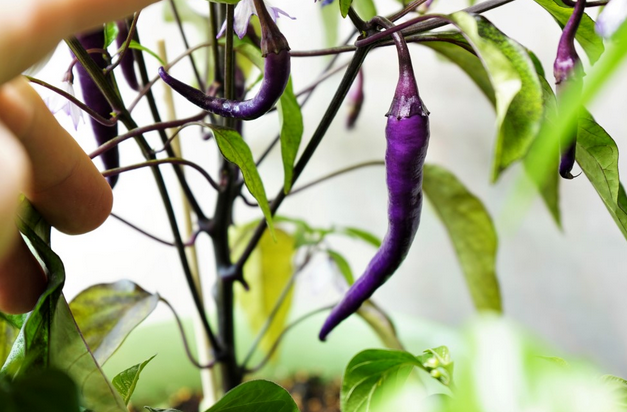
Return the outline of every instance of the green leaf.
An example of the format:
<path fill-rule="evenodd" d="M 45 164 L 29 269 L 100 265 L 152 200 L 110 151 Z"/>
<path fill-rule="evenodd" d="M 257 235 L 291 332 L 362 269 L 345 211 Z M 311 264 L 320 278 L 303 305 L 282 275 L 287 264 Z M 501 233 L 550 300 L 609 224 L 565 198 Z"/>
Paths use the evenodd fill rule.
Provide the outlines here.
<path fill-rule="evenodd" d="M 276 243 L 270 236 L 268 232 L 264 233 L 257 246 L 244 266 L 244 275 L 250 287 L 250 291 L 244 291 L 240 287 L 236 294 L 237 301 L 245 314 L 252 331 L 256 333 L 260 331 L 273 311 L 285 285 L 290 282 L 294 271 L 292 260 L 295 252 L 295 239 L 288 233 L 278 228 L 276 228 Z M 285 327 L 292 302 L 293 288 L 288 292 L 260 343 L 262 350 L 267 354 L 274 343 Z M 234 248 L 233 253 L 235 259 L 240 255 L 248 241 L 239 242 L 238 247 Z M 253 231 L 249 231 L 244 239 L 249 239 Z"/>
<path fill-rule="evenodd" d="M 258 171 L 251 151 L 249 147 L 237 131 L 215 125 L 210 126 L 222 155 L 229 161 L 237 165 L 242 172 L 245 184 L 250 193 L 257 201 L 265 217 L 270 232 L 273 238 L 275 237 L 275 232 L 271 213 L 264 186 Z"/>
<path fill-rule="evenodd" d="M 496 181 L 502 171 L 516 161 L 524 157 L 539 130 L 543 115 L 542 88 L 533 63 L 525 48 L 505 35 L 482 16 L 472 16 L 464 12 L 457 12 L 450 16 L 460 29 L 480 58 L 487 72 L 495 92 L 498 129 L 492 173 L 492 180 Z"/>
<path fill-rule="evenodd" d="M 353 273 L 351 269 L 350 265 L 346 259 L 342 255 L 335 251 L 327 248 L 326 252 L 337 267 L 349 286 L 353 284 L 354 280 Z"/>
<path fill-rule="evenodd" d="M 129 43 L 129 48 L 138 50 L 143 51 L 149 54 L 159 61 L 158 62 L 163 66 L 166 66 L 166 64 L 159 56 L 159 55 L 146 47 L 138 43 L 134 40 L 131 40 L 130 45 Z"/>
<path fill-rule="evenodd" d="M 121 280 L 115 283 L 94 285 L 83 291 L 70 303 L 70 308 L 86 342 L 98 364 L 103 365 L 119 347 L 130 332 L 146 318 L 156 307 L 159 301 L 159 295 L 149 293 L 129 280 Z"/>
<path fill-rule="evenodd" d="M 486 309 L 501 312 L 501 298 L 495 268 L 495 262 L 497 246 L 497 237 L 493 223 L 487 211 L 479 199 L 469 192 L 455 176 L 445 169 L 439 166 L 427 164 L 424 168 L 423 190 L 448 231 L 464 273 L 472 298 L 477 309 L 481 310 Z"/>
<path fill-rule="evenodd" d="M 13 344 L 17 338 L 20 329 L 15 327 L 12 323 L 0 316 L 0 364 L 4 364 L 10 353 Z"/>
<path fill-rule="evenodd" d="M 355 0 L 353 4 L 354 9 L 357 13 L 363 20 L 368 21 L 378 14 L 376 7 L 373 0 Z"/>
<path fill-rule="evenodd" d="M 343 233 L 348 235 L 354 238 L 359 239 L 377 248 L 381 247 L 381 241 L 378 237 L 371 233 L 361 229 L 352 227 L 344 227 L 337 233 Z"/>
<path fill-rule="evenodd" d="M 357 312 L 357 313 L 371 328 L 376 334 L 387 349 L 403 350 L 403 346 L 398 337 L 396 329 L 392 320 L 383 310 L 370 300 L 366 300 L 360 307 Z"/>
<path fill-rule="evenodd" d="M 596 34 L 595 27 L 595 23 L 585 12 L 576 33 L 576 39 L 587 55 L 591 63 L 594 64 L 604 52 L 604 46 L 602 38 Z M 552 15 L 552 16 L 562 28 L 565 26 L 573 11 L 573 7 L 565 7 L 561 1 L 557 0 L 533 0 L 539 5 Z"/>
<path fill-rule="evenodd" d="M 342 412 L 356 412 L 376 410 L 385 410 L 385 408 L 381 409 L 390 396 L 394 396 L 406 382 L 414 367 L 425 369 L 420 359 L 407 352 L 394 350 L 370 349 L 361 352 L 351 359 L 346 368 L 343 379 L 340 399 Z"/>
<path fill-rule="evenodd" d="M 65 278 L 64 268 L 60 259 L 26 222 L 18 218 L 17 224 L 20 231 L 27 239 L 47 269 L 49 279 L 48 286 L 33 309 L 26 317 L 20 332 L 4 365 L 1 372 L 14 378 L 25 376 L 33 369 L 44 368 L 56 368 L 68 374 L 80 389 L 84 405 L 88 408 L 100 412 L 121 412 L 126 411 L 125 405 L 112 387 L 89 351 L 79 331 L 61 291 Z"/>
<path fill-rule="evenodd" d="M 339 0 L 340 11 L 343 18 L 346 18 L 348 14 L 348 12 L 352 4 L 353 0 Z"/>
<path fill-rule="evenodd" d="M 471 78 L 492 104 L 494 107 L 496 104 L 495 92 L 488 74 L 481 61 L 477 56 L 460 45 L 441 41 L 427 41 L 419 43 L 432 49 L 452 62 L 465 72 Z M 434 33 L 433 37 L 437 39 L 443 37 L 448 38 L 453 36 L 456 40 L 467 44 L 464 38 L 459 35 L 459 33 L 441 32 L 443 33 Z"/>
<path fill-rule="evenodd" d="M 117 38 L 119 31 L 116 21 L 112 22 L 110 22 L 105 24 L 104 28 L 105 40 L 104 49 L 108 48 L 115 40 Z"/>
<path fill-rule="evenodd" d="M 600 379 L 610 387 L 612 388 L 616 398 L 619 404 L 622 408 L 627 408 L 627 380 L 613 375 L 603 375 Z"/>
<path fill-rule="evenodd" d="M 19 378 L 12 382 L 0 382 L 0 404 L 3 412 L 37 412 L 41 411 L 50 412 L 80 412 L 79 400 L 80 396 L 77 386 L 67 374 L 54 369 L 41 369 L 33 372 Z"/>
<path fill-rule="evenodd" d="M 272 382 L 264 380 L 253 380 L 241 384 L 228 392 L 213 406 L 205 412 L 209 412 L 295 412 L 299 412 L 298 407 L 288 392 L 280 386 Z"/>
<path fill-rule="evenodd" d="M 293 91 L 291 76 L 287 85 L 277 105 L 278 112 L 281 125 L 280 140 L 282 157 L 284 172 L 284 191 L 287 195 L 291 189 L 292 184 L 294 163 L 298 152 L 304 129 L 301 109 Z"/>
<path fill-rule="evenodd" d="M 148 410 L 150 412 L 182 412 L 179 410 L 170 408 L 164 409 L 158 408 L 154 408 L 147 406 L 143 407 Z"/>
<path fill-rule="evenodd" d="M 618 147 L 614 141 L 603 128 L 599 126 L 589 114 L 585 114 L 579 117 L 579 122 L 577 138 L 576 159 L 585 174 L 603 201 L 610 214 L 623 234 L 627 239 L 627 197 L 620 181 L 618 167 Z"/>
<path fill-rule="evenodd" d="M 112 383 L 118 392 L 122 397 L 125 403 L 128 404 L 135 389 L 141 373 L 145 367 L 156 355 L 153 355 L 152 357 L 141 363 L 133 366 L 121 372 L 113 378 Z"/>

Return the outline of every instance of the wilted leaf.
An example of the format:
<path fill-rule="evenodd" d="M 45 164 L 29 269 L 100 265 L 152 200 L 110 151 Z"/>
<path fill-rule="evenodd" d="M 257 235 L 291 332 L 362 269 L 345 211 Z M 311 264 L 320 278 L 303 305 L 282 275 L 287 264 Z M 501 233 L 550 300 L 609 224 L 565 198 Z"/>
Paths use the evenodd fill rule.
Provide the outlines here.
<path fill-rule="evenodd" d="M 125 403 L 128 403 L 135 389 L 141 373 L 145 367 L 156 355 L 139 364 L 133 366 L 121 372 L 113 378 L 112 383 L 118 392 L 122 397 Z"/>
<path fill-rule="evenodd" d="M 86 342 L 98 364 L 103 365 L 122 343 L 131 331 L 143 321 L 156 307 L 159 301 L 159 295 L 151 294 L 129 280 L 121 280 L 115 283 L 94 285 L 83 291 L 70 303 L 70 308 Z"/>
<path fill-rule="evenodd" d="M 424 168 L 424 177 L 423 186 L 424 192 L 447 229 L 461 265 L 472 297 L 477 309 L 487 309 L 501 312 L 501 300 L 495 266 L 495 262 L 497 246 L 497 237 L 493 223 L 487 211 L 479 199 L 469 192 L 455 176 L 440 166 L 427 164 Z"/>
<path fill-rule="evenodd" d="M 244 267 L 244 276 L 251 289 L 247 292 L 240 289 L 236 295 L 237 301 L 244 311 L 251 329 L 255 333 L 261 330 L 274 308 L 281 294 L 284 287 L 290 280 L 294 271 L 292 260 L 295 249 L 294 238 L 286 232 L 277 228 L 276 233 L 276 243 L 266 231 Z M 291 305 L 293 292 L 290 290 L 276 314 L 268 330 L 262 339 L 260 345 L 263 350 L 267 353 L 284 328 Z M 246 242 L 239 242 L 239 247 L 233 252 L 235 257 L 242 252 Z M 250 238 L 248 234 L 244 239 Z"/>

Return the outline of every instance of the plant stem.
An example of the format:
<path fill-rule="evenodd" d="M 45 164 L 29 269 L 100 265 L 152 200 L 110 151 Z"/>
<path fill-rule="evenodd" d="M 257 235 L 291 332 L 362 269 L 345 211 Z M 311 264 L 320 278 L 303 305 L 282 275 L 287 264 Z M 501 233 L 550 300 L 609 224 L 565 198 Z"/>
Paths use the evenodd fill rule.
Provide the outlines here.
<path fill-rule="evenodd" d="M 206 313 L 197 293 L 194 289 L 193 281 L 178 226 L 171 201 L 161 173 L 158 167 L 152 167 L 151 169 L 165 208 L 173 235 L 177 250 L 187 282 L 196 306 L 202 320 L 205 331 L 212 344 L 216 344 L 213 348 L 219 348 L 217 342 L 207 318 Z M 98 67 L 75 37 L 66 39 L 66 42 L 74 54 L 85 68 L 96 83 L 113 109 L 120 112 L 120 118 L 127 129 L 131 130 L 138 127 L 113 87 L 104 76 L 102 70 Z M 154 160 L 154 155 L 151 153 L 150 148 L 145 140 L 141 135 L 135 138 L 145 158 Z"/>
<path fill-rule="evenodd" d="M 361 168 L 373 166 L 384 166 L 385 162 L 381 160 L 370 161 L 361 163 L 344 168 L 331 173 L 290 191 L 289 196 L 291 196 L 306 189 L 330 179 L 341 175 L 345 173 L 353 171 Z"/>
<path fill-rule="evenodd" d="M 123 218 L 119 216 L 114 213 L 111 213 L 110 216 L 118 220 L 124 224 L 145 236 L 167 246 L 175 247 L 175 244 L 172 242 L 164 240 L 156 236 L 149 233 Z"/>
<path fill-rule="evenodd" d="M 178 10 L 174 1 L 175 0 L 169 0 L 173 15 L 182 38 L 184 44 L 186 49 L 190 48 L 183 26 L 182 22 L 179 15 Z M 190 52 L 189 56 L 190 62 L 195 76 L 199 86 L 201 90 L 205 90 L 205 83 L 202 78 L 195 62 L 193 55 Z"/>
<path fill-rule="evenodd" d="M 337 113 L 365 58 L 370 49 L 368 46 L 357 50 L 337 90 L 312 137 L 294 168 L 292 182 L 292 186 L 297 180 L 325 135 L 330 125 Z M 238 260 L 233 271 L 240 274 L 244 264 L 258 243 L 266 228 L 266 223 L 263 219 L 257 227 L 246 248 Z M 270 206 L 271 213 L 274 215 L 286 196 L 285 192 L 281 189 L 276 196 Z"/>

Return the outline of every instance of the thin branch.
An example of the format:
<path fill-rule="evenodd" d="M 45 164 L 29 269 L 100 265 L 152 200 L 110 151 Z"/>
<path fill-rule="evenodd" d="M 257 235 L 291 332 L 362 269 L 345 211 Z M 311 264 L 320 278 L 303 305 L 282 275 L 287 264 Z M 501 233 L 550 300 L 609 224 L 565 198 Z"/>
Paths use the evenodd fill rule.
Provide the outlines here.
<path fill-rule="evenodd" d="M 155 159 L 140 163 L 128 166 L 127 166 L 106 170 L 101 174 L 105 177 L 116 175 L 126 172 L 143 168 L 157 166 L 163 164 L 175 164 L 189 166 L 198 171 L 214 189 L 220 191 L 221 189 L 217 183 L 213 180 L 206 170 L 199 165 L 186 159 L 178 158 L 167 158 L 163 159 Z"/>
<path fill-rule="evenodd" d="M 389 20 L 393 22 L 403 17 L 411 12 L 416 10 L 420 5 L 424 3 L 429 0 L 414 0 L 405 7 L 402 10 L 387 17 L 388 19 Z"/>
<path fill-rule="evenodd" d="M 94 158 L 111 149 L 127 139 L 134 138 L 148 132 L 168 129 L 171 128 L 184 126 L 187 124 L 195 124 L 200 119 L 204 118 L 204 113 L 187 118 L 178 120 L 157 123 L 139 128 L 134 129 L 122 135 L 120 135 L 108 141 L 99 147 L 90 154 L 90 158 Z"/>
<path fill-rule="evenodd" d="M 190 47 L 184 30 L 183 25 L 176 6 L 174 0 L 169 0 L 170 5 L 183 42 L 186 49 L 190 49 Z M 190 53 L 188 54 L 192 68 L 197 81 L 199 86 L 200 86 L 201 90 L 205 90 L 205 84 L 196 65 L 193 55 Z"/>
<path fill-rule="evenodd" d="M 167 246 L 175 247 L 175 244 L 173 242 L 167 241 L 149 233 L 114 213 L 111 213 L 110 216 L 118 220 L 124 224 L 147 237 Z"/>
<path fill-rule="evenodd" d="M 23 76 L 30 82 L 42 86 L 60 95 L 68 100 L 77 106 L 95 120 L 99 123 L 108 126 L 113 126 L 117 123 L 118 119 L 117 117 L 107 119 L 102 116 L 89 107 L 74 96 L 42 80 L 29 76 Z"/>
<path fill-rule="evenodd" d="M 336 306 L 335 304 L 320 308 L 306 314 L 295 320 L 287 326 L 285 328 L 277 338 L 275 342 L 262 361 L 256 366 L 252 368 L 243 370 L 245 374 L 255 373 L 265 366 L 272 356 L 277 349 L 280 343 L 287 333 L 293 328 L 305 320 L 319 313 L 327 311 L 332 309 Z"/>
<path fill-rule="evenodd" d="M 159 300 L 167 306 L 171 311 L 175 318 L 183 343 L 186 354 L 189 360 L 196 368 L 201 369 L 209 369 L 216 365 L 217 360 L 215 359 L 204 365 L 200 364 L 194 357 L 189 346 L 185 331 L 182 323 L 177 313 L 173 307 L 166 299 L 159 295 Z"/>
<path fill-rule="evenodd" d="M 385 162 L 381 160 L 370 161 L 361 163 L 344 168 L 319 178 L 300 187 L 290 191 L 289 196 L 290 196 L 309 188 L 325 181 L 343 174 L 349 172 L 362 168 L 374 166 L 384 166 Z"/>
<path fill-rule="evenodd" d="M 131 50 L 130 45 L 131 41 L 133 38 L 141 10 L 135 13 L 132 21 L 127 38 L 125 40 L 122 46 L 117 59 L 115 63 L 109 65 L 105 70 L 105 74 L 110 72 L 114 69 L 121 63 L 125 56 L 126 56 L 127 52 Z"/>

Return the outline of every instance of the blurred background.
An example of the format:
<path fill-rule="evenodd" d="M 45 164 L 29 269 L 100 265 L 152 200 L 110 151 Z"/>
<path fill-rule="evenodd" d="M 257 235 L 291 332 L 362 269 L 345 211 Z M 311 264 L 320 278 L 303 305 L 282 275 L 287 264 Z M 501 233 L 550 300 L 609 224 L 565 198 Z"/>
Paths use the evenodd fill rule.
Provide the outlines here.
<path fill-rule="evenodd" d="M 590 183 L 583 175 L 571 181 L 559 181 L 563 227 L 560 231 L 538 197 L 523 217 L 513 217 L 505 206 L 523 172 L 519 163 L 506 171 L 495 185 L 488 183 L 495 135 L 495 115 L 486 97 L 458 67 L 441 59 L 428 47 L 410 45 L 421 95 L 431 114 L 431 139 L 427 161 L 450 169 L 484 203 L 494 219 L 499 239 L 497 267 L 505 314 L 559 349 L 559 353 L 591 360 L 605 372 L 627 377 L 627 328 L 624 321 L 627 310 L 627 256 L 624 239 Z M 54 232 L 53 246 L 65 263 L 67 274 L 65 293 L 69 299 L 92 284 L 127 278 L 168 299 L 184 317 L 194 317 L 194 310 L 174 248 L 159 244 L 111 218 L 99 230 L 75 238 Z M 407 260 L 373 299 L 396 319 L 423 321 L 432 322 L 446 328 L 458 328 L 475 313 L 459 264 L 445 229 L 427 201 L 423 209 L 421 225 Z M 345 129 L 347 109 L 344 105 L 296 187 L 338 169 L 365 161 L 383 159 L 385 117 L 397 79 L 397 62 L 394 48 L 381 48 L 370 53 L 364 65 L 365 97 L 363 110 L 354 130 Z M 281 215 L 304 219 L 317 228 L 335 225 L 360 227 L 382 238 L 385 234 L 387 197 L 383 167 L 370 167 L 343 175 L 288 198 L 279 211 Z M 538 55 L 550 81 L 560 29 L 547 12 L 531 0 L 519 0 L 484 15 L 499 28 Z M 114 212 L 156 236 L 171 239 L 164 209 L 148 169 L 123 174 L 115 190 Z M 327 47 L 320 4 L 309 0 L 276 0 L 271 2 L 297 19 L 280 18 L 279 25 L 295 51 Z M 340 295 L 335 267 L 325 258 L 315 259 L 297 281 L 291 317 L 337 301 Z M 624 112 L 627 73 L 624 68 L 588 109 L 622 148 L 627 131 Z M 156 51 L 158 40 L 165 40 L 170 60 L 184 51 L 176 25 L 163 20 L 165 4 L 156 4 L 143 11 L 138 27 L 143 44 Z M 202 141 L 199 131 L 189 127 L 181 136 L 184 154 L 216 175 L 219 157 L 213 141 Z M 318 87 L 303 110 L 305 126 L 302 148 L 310 137 L 341 78 L 338 74 Z M 259 156 L 279 131 L 276 113 L 246 124 L 243 132 L 254 154 Z M 314 82 L 330 59 L 326 57 L 292 58 L 292 77 L 296 93 Z M 360 242 L 334 237 L 328 241 L 348 259 L 356 276 L 361 274 L 375 250 Z M 197 243 L 208 309 L 212 310 L 211 291 L 215 276 L 211 243 L 205 235 Z M 283 171 L 277 147 L 259 169 L 270 198 L 282 187 Z M 37 76 L 58 85 L 71 57 L 62 43 L 48 66 Z M 188 170 L 189 179 L 207 213 L 212 210 L 216 192 L 194 171 Z M 57 116 L 89 153 L 95 146 L 88 121 L 74 131 L 68 118 Z M 121 144 L 122 166 L 143 161 L 141 154 L 132 141 Z M 432 11 L 447 13 L 468 6 L 463 0 L 438 0 Z M 236 211 L 237 223 L 246 223 L 262 214 L 238 201 Z M 183 117 L 197 113 L 197 109 L 175 95 L 177 115 Z M 191 82 L 191 68 L 185 59 L 172 70 L 173 75 Z M 163 167 L 176 206 L 181 210 L 178 188 L 169 168 Z M 146 104 L 140 104 L 134 114 L 140 125 L 151 123 Z M 380 15 L 399 9 L 399 2 L 376 0 Z M 204 41 L 203 34 L 192 23 L 185 26 L 192 44 Z M 321 350 L 331 351 L 334 339 L 346 339 L 350 329 L 339 328 Z M 301 334 L 297 339 L 314 341 L 322 318 L 315 318 L 308 334 Z M 147 322 L 171 320 L 169 312 L 160 307 Z M 349 20 L 340 22 L 340 42 L 351 30 Z M 207 8 L 205 0 L 188 0 L 191 7 Z M 147 57 L 151 76 L 156 75 L 157 61 Z M 158 99 L 163 98 L 163 83 L 153 87 Z M 123 88 L 127 103 L 133 99 L 131 91 Z M 158 147 L 156 135 L 146 135 Z M 350 56 L 342 56 L 339 61 L 346 62 Z M 594 19 L 597 9 L 588 11 Z"/>

